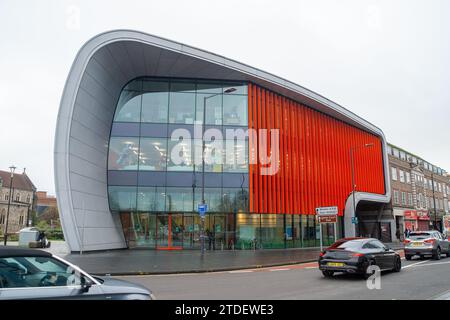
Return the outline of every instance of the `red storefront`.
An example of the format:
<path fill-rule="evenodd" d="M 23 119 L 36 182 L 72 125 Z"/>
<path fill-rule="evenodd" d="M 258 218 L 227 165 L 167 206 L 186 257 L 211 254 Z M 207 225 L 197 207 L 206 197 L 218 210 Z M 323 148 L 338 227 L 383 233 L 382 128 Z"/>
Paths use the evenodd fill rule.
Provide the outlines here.
<path fill-rule="evenodd" d="M 429 211 L 419 210 L 417 212 L 418 226 L 418 230 L 422 231 L 429 230 L 429 224 L 430 218 L 428 212 Z"/>
<path fill-rule="evenodd" d="M 406 210 L 404 213 L 404 219 L 405 229 L 407 228 L 413 231 L 419 230 L 422 231 L 429 230 L 429 223 L 430 217 L 429 219 L 428 211 L 420 210 Z"/>

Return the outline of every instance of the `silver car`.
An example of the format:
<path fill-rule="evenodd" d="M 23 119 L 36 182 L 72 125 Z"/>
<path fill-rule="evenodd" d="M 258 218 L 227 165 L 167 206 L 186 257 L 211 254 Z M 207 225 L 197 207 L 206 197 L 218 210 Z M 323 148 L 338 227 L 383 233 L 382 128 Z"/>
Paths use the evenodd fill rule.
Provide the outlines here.
<path fill-rule="evenodd" d="M 438 231 L 432 230 L 434 231 L 419 231 L 411 232 L 408 237 L 404 242 L 404 251 L 406 260 L 410 260 L 414 255 L 418 255 L 422 258 L 426 255 L 432 255 L 433 259 L 439 260 L 442 254 L 446 254 L 447 257 L 450 257 L 449 241 Z"/>
<path fill-rule="evenodd" d="M 104 277 L 91 276 L 76 266 L 48 252 L 36 249 L 28 249 L 13 247 L 0 247 L 0 299 L 70 299 L 125 300 L 152 300 L 155 296 L 147 289 L 139 285 L 120 280 Z"/>

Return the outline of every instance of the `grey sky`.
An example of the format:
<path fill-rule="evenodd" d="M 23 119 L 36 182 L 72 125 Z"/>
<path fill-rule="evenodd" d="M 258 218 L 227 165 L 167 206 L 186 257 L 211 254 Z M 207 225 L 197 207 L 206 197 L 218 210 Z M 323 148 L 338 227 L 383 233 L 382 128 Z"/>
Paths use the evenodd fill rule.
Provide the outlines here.
<path fill-rule="evenodd" d="M 88 39 L 103 31 L 121 28 L 134 29 L 164 37 L 211 51 L 278 75 L 315 91 L 351 110 L 381 128 L 389 141 L 421 156 L 431 163 L 450 171 L 450 88 L 450 1 L 371 1 L 367 0 L 327 1 L 156 1 L 44 1 L 0 0 L 0 147 L 0 168 L 5 169 L 14 163 L 21 171 L 24 166 L 39 189 L 54 193 L 53 170 L 53 148 L 55 124 L 62 90 L 72 62 L 78 50 Z"/>

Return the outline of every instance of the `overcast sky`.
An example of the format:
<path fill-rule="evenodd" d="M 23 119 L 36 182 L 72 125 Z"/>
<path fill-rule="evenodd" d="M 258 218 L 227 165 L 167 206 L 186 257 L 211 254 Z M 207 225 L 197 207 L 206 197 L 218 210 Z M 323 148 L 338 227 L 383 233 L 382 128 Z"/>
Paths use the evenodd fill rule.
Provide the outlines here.
<path fill-rule="evenodd" d="M 278 75 L 319 93 L 351 110 L 381 128 L 390 142 L 418 155 L 450 172 L 450 1 L 367 1 L 361 0 L 297 1 L 212 1 L 148 1 L 92 1 L 38 1 L 0 0 L 0 169 L 7 169 L 13 163 L 21 171 L 24 166 L 38 189 L 54 193 L 53 148 L 56 119 L 63 87 L 71 65 L 79 48 L 90 38 L 103 31 L 121 28 L 134 29 L 160 36 L 211 51 Z"/>

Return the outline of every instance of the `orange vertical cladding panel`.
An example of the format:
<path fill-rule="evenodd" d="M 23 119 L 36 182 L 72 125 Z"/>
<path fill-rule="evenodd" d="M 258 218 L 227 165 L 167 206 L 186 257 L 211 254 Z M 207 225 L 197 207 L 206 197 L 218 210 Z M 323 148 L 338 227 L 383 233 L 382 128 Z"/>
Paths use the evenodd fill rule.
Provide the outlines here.
<path fill-rule="evenodd" d="M 249 118 L 249 128 L 256 130 L 256 139 L 249 138 L 249 149 L 255 152 L 257 163 L 249 165 L 250 212 L 261 213 L 314 214 L 316 206 L 338 206 L 340 215 L 342 215 L 345 207 L 345 202 L 352 189 L 351 179 L 350 148 L 354 149 L 355 179 L 358 191 L 380 194 L 385 194 L 382 139 L 377 136 L 348 124 L 281 95 L 253 84 L 249 84 L 248 110 Z M 274 160 L 274 152 L 278 152 L 279 160 L 278 171 L 273 175 L 262 175 L 260 170 L 271 166 L 261 164 L 261 153 Z M 270 129 L 279 129 L 278 151 L 274 149 L 277 144 L 270 144 Z M 267 129 L 267 149 L 261 150 L 260 129 Z"/>

